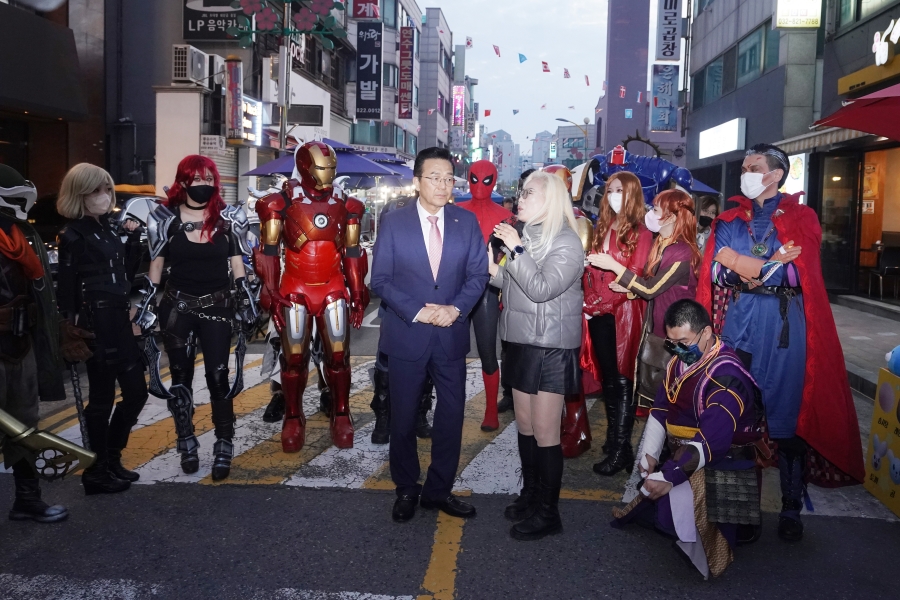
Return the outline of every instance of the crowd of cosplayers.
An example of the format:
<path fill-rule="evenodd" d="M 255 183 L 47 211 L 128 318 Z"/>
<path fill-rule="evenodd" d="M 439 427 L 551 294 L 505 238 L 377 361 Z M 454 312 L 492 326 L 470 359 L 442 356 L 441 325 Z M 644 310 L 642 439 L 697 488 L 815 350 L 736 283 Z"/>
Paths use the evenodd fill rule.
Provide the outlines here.
<path fill-rule="evenodd" d="M 499 412 L 515 412 L 522 490 L 504 512 L 516 540 L 536 540 L 563 531 L 558 507 L 565 459 L 580 456 L 593 444 L 587 399 L 598 395 L 607 419 L 601 459 L 592 469 L 601 477 L 630 474 L 613 526 L 639 521 L 671 537 L 704 576 L 720 574 L 733 559 L 733 548 L 761 536 L 761 471 L 768 465 L 779 469 L 782 504 L 776 529 L 783 540 L 800 541 L 807 482 L 832 487 L 860 482 L 863 470 L 858 426 L 819 264 L 820 223 L 799 196 L 779 193 L 790 168 L 782 150 L 763 143 L 746 152 L 735 207 L 720 214 L 716 198 L 696 204 L 685 187 L 652 179 L 622 160 L 602 164 L 594 210 L 582 211 L 572 200 L 572 173 L 561 165 L 523 173 L 514 203 L 500 205 L 490 199 L 499 175 L 491 161 L 477 161 L 468 171 L 471 200 L 454 205 L 452 156 L 438 147 L 421 151 L 414 164 L 415 197 L 388 204 L 380 218 L 369 286 L 380 299 L 381 328 L 374 377 L 372 444 L 390 444 L 390 472 L 397 489 L 391 517 L 399 523 L 412 519 L 418 506 L 460 517 L 475 516 L 475 507 L 452 494 L 460 458 L 470 326 L 474 331 L 485 391 L 484 432 L 500 428 Z M 139 479 L 122 455 L 149 393 L 166 400 L 174 422 L 182 471 L 193 475 L 201 468 L 194 426 L 193 380 L 198 346 L 202 352 L 215 436 L 211 479 L 228 478 L 234 451 L 234 398 L 241 390 L 245 341 L 258 327 L 261 311 L 270 315 L 263 369 L 274 391 L 263 420 L 282 423 L 281 449 L 298 453 L 306 443 L 303 399 L 311 363 L 319 372 L 320 409 L 328 416 L 333 445 L 352 448 L 355 429 L 350 411 L 350 328 L 360 328 L 369 299 L 367 251 L 359 239 L 365 205 L 334 190 L 337 155 L 323 142 L 309 142 L 296 149 L 294 177 L 257 202 L 258 244 L 250 243 L 248 216 L 241 207 L 224 204 L 217 165 L 203 156 L 187 156 L 179 165 L 166 199 L 141 218 L 125 212 L 113 220 L 114 184 L 106 170 L 85 163 L 72 168 L 62 183 L 57 208 L 70 221 L 59 234 L 59 270 L 55 294 L 43 245 L 26 218 L 37 194 L 32 183 L 0 164 L 0 421 L 5 464 L 13 469 L 16 498 L 9 518 L 51 523 L 67 518 L 66 508 L 42 501 L 38 480 L 60 478 L 78 461 L 86 494 L 122 492 Z M 63 399 L 62 365 L 84 362 L 89 383 L 88 404 L 83 408 L 75 368 L 71 368 L 85 449 L 37 429 L 39 400 Z M 151 261 L 140 300 L 132 310 L 129 299 L 146 234 Z M 431 438 L 431 462 L 422 485 L 416 438 Z M 157 327 L 168 359 L 172 385 L 161 383 Z M 634 439 L 636 417 L 647 417 L 641 437 Z M 235 376 L 229 384 L 229 358 L 234 353 Z"/>

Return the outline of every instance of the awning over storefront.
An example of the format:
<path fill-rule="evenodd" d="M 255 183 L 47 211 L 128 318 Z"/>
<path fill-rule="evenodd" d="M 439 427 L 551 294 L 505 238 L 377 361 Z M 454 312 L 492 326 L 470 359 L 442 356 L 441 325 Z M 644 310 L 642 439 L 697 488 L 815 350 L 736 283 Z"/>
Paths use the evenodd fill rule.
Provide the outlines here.
<path fill-rule="evenodd" d="M 900 142 L 900 119 L 897 118 L 900 107 L 900 83 L 874 93 L 861 97 L 850 102 L 833 114 L 816 122 L 814 125 L 820 125 L 838 127 L 863 131 L 869 134 L 886 137 Z"/>
<path fill-rule="evenodd" d="M 0 110 L 12 112 L 26 112 L 34 116 L 80 120 L 86 119 L 88 114 L 73 31 L 23 10 L 0 3 L 0 84 Z"/>
<path fill-rule="evenodd" d="M 811 132 L 776 142 L 773 144 L 783 150 L 789 155 L 803 153 L 819 147 L 827 147 L 831 145 L 870 135 L 865 132 L 837 127 L 827 127 Z"/>

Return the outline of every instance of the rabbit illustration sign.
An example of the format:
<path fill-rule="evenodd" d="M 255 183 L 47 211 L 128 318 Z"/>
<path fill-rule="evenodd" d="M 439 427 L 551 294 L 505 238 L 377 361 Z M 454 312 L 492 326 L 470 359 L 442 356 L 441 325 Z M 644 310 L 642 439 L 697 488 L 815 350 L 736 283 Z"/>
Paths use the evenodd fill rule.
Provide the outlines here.
<path fill-rule="evenodd" d="M 900 364 L 891 365 L 889 370 L 884 368 L 880 370 L 867 451 L 865 488 L 896 514 L 900 517 L 900 376 L 894 374 L 895 368 L 900 372 Z M 900 348 L 896 348 L 892 354 L 900 356 Z"/>

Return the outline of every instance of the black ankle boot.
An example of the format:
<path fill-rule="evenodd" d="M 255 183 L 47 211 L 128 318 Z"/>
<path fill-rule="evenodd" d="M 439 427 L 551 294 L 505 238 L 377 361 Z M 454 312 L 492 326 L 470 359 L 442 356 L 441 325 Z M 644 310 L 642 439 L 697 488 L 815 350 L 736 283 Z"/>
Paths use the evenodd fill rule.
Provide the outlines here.
<path fill-rule="evenodd" d="M 625 469 L 633 467 L 634 459 L 631 438 L 634 423 L 633 382 L 621 376 L 616 387 L 617 397 L 614 410 L 615 416 L 614 429 L 612 441 L 614 445 L 610 450 L 609 455 L 602 461 L 593 466 L 594 472 L 604 476 L 612 476 Z"/>
<path fill-rule="evenodd" d="M 213 481 L 219 481 L 229 477 L 233 454 L 233 444 L 231 440 L 227 439 L 218 439 L 214 445 L 214 460 L 212 470 L 212 477 Z"/>
<path fill-rule="evenodd" d="M 270 401 L 263 415 L 263 421 L 267 423 L 275 423 L 283 421 L 285 410 L 285 398 L 283 392 L 279 389 L 274 391 Z"/>
<path fill-rule="evenodd" d="M 139 480 L 140 476 L 137 472 L 126 469 L 122 464 L 121 459 L 121 450 L 116 450 L 110 449 L 108 452 L 108 470 L 118 479 L 131 482 L 135 482 Z"/>
<path fill-rule="evenodd" d="M 427 413 L 431 410 L 433 399 L 432 393 L 433 389 L 433 383 L 428 380 L 418 409 L 415 426 L 415 432 L 417 437 L 421 439 L 427 439 L 431 437 L 432 427 L 428 422 L 427 417 Z"/>
<path fill-rule="evenodd" d="M 60 505 L 50 506 L 41 499 L 41 492 L 38 478 L 25 478 L 15 477 L 15 501 L 9 513 L 9 519 L 17 521 L 26 520 L 31 520 L 41 523 L 52 523 L 64 520 L 69 516 L 66 508 Z"/>
<path fill-rule="evenodd" d="M 82 484 L 86 495 L 119 493 L 128 490 L 132 482 L 115 477 L 109 470 L 107 462 L 99 460 L 90 467 L 84 470 L 82 477 Z"/>
<path fill-rule="evenodd" d="M 519 495 L 505 508 L 505 517 L 512 521 L 521 521 L 530 517 L 537 508 L 538 504 L 538 478 L 535 457 L 537 446 L 534 436 L 526 436 L 518 433 L 518 447 L 520 456 L 522 480 L 523 485 Z"/>
<path fill-rule="evenodd" d="M 375 425 L 371 437 L 371 443 L 380 445 L 389 443 L 390 439 L 390 400 L 388 372 L 380 370 L 376 368 L 373 375 L 373 381 L 374 389 L 372 401 L 370 405 L 375 415 Z"/>
<path fill-rule="evenodd" d="M 558 503 L 561 485 L 563 466 L 563 455 L 561 445 L 549 447 L 537 447 L 536 452 L 539 483 L 539 504 L 537 508 L 529 518 L 513 526 L 509 532 L 512 538 L 522 541 L 531 541 L 538 540 L 548 535 L 554 535 L 562 532 L 562 525 L 558 509 Z"/>

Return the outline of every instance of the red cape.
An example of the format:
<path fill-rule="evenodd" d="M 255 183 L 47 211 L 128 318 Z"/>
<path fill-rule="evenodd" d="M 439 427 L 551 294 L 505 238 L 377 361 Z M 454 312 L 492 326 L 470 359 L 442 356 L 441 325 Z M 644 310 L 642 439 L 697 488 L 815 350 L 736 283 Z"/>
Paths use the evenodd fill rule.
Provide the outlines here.
<path fill-rule="evenodd" d="M 849 385 L 841 346 L 825 289 L 820 260 L 821 229 L 817 213 L 798 202 L 802 193 L 784 196 L 772 218 L 780 240 L 792 240 L 804 250 L 795 262 L 799 268 L 806 320 L 807 357 L 802 401 L 796 433 L 828 461 L 858 482 L 862 482 L 865 476 L 858 419 Z M 696 299 L 710 311 L 712 307 L 711 265 L 715 251 L 715 228 L 718 221 L 730 222 L 736 219 L 750 221 L 752 201 L 744 196 L 735 196 L 728 200 L 739 203 L 739 207 L 724 212 L 713 224 L 710 238 L 706 245 Z"/>

